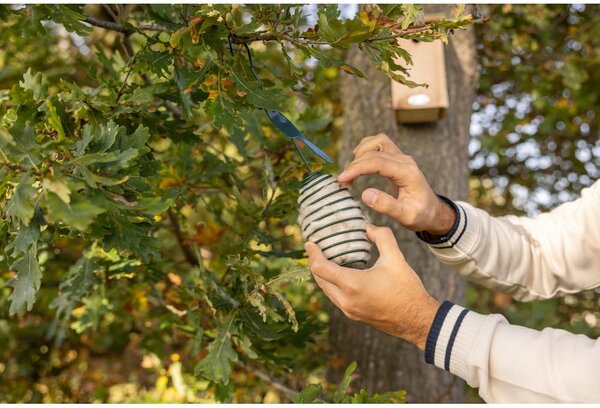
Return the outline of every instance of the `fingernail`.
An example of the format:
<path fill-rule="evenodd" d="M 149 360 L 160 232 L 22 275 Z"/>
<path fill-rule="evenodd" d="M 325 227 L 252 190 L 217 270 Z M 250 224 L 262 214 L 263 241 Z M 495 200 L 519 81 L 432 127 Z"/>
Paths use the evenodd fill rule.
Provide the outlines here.
<path fill-rule="evenodd" d="M 370 206 L 372 206 L 374 203 L 379 193 L 375 190 L 367 189 L 363 194 L 363 199 L 366 204 Z"/>

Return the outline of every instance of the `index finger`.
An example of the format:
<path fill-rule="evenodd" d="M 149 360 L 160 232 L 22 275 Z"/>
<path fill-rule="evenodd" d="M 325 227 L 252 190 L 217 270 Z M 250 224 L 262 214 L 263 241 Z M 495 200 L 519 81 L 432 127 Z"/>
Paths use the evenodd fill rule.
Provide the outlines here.
<path fill-rule="evenodd" d="M 350 183 L 356 178 L 362 175 L 374 174 L 378 174 L 391 180 L 398 186 L 400 187 L 404 184 L 402 171 L 404 166 L 402 163 L 383 157 L 370 157 L 368 158 L 356 160 L 349 164 L 343 172 L 337 178 L 341 185 L 346 185 Z"/>
<path fill-rule="evenodd" d="M 380 133 L 376 135 L 363 138 L 355 148 L 353 151 L 355 158 L 358 158 L 367 152 L 372 151 L 379 151 L 389 153 L 404 154 L 398 147 L 385 133 Z"/>

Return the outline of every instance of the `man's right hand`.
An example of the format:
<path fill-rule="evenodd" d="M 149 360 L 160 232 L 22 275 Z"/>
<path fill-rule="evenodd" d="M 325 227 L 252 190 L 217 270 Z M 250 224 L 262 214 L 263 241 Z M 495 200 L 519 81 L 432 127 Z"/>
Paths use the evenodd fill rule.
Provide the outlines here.
<path fill-rule="evenodd" d="M 436 195 L 423 174 L 412 157 L 403 153 L 386 134 L 380 134 L 363 138 L 354 150 L 354 159 L 338 177 L 338 181 L 343 186 L 349 185 L 357 176 L 372 174 L 378 174 L 389 179 L 399 188 L 398 196 L 394 197 L 378 189 L 368 188 L 362 192 L 362 199 L 365 204 L 377 211 L 391 217 L 408 229 L 414 231 L 424 231 L 434 236 L 446 235 L 455 223 L 456 216 L 453 209 Z"/>

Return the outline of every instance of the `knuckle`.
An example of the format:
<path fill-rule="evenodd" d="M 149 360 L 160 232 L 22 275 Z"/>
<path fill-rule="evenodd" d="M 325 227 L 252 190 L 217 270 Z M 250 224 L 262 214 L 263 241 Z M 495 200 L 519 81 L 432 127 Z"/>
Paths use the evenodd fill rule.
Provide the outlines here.
<path fill-rule="evenodd" d="M 361 139 L 360 143 L 367 142 L 371 140 L 375 137 L 377 136 L 373 135 L 368 135 L 370 136 L 366 136 Z"/>
<path fill-rule="evenodd" d="M 417 165 L 416 161 L 413 157 L 409 155 L 405 155 L 404 158 L 406 166 L 407 165 L 417 167 Z"/>
<path fill-rule="evenodd" d="M 380 227 L 379 229 L 379 233 L 384 236 L 390 237 L 394 235 L 392 229 L 388 227 Z"/>
<path fill-rule="evenodd" d="M 345 293 L 350 296 L 356 295 L 357 291 L 356 284 L 353 282 L 345 281 L 340 284 L 340 289 L 342 289 L 344 293 Z"/>
<path fill-rule="evenodd" d="M 323 261 L 321 260 L 314 260 L 311 264 L 311 270 L 314 272 L 319 273 L 323 271 L 325 266 Z"/>
<path fill-rule="evenodd" d="M 395 146 L 394 142 L 391 139 L 387 134 L 383 133 L 379 133 L 377 136 L 377 141 L 383 146 Z"/>
<path fill-rule="evenodd" d="M 356 161 L 352 161 L 346 166 L 345 171 L 346 172 L 351 172 L 355 170 L 356 169 L 358 165 Z"/>
<path fill-rule="evenodd" d="M 410 227 L 412 227 L 416 226 L 418 218 L 418 210 L 414 209 L 413 211 L 409 211 L 404 214 L 404 220 L 405 226 Z"/>
<path fill-rule="evenodd" d="M 364 160 L 374 159 L 381 156 L 381 151 L 379 150 L 373 150 L 365 153 L 364 154 L 362 157 Z"/>

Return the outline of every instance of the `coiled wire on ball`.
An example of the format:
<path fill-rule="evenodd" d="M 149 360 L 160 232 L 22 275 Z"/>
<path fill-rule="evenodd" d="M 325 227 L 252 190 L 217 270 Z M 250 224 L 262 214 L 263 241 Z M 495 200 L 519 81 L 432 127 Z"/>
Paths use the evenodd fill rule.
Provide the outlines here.
<path fill-rule="evenodd" d="M 352 197 L 347 188 L 341 188 L 337 180 L 329 175 L 318 172 L 314 172 L 303 181 L 298 200 L 300 208 L 298 222 L 301 226 L 303 238 L 307 241 L 313 242 L 319 245 L 325 256 L 330 260 L 340 265 L 361 269 L 365 267 L 370 258 L 371 244 L 366 235 L 366 218 L 359 203 Z"/>

